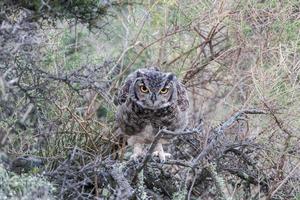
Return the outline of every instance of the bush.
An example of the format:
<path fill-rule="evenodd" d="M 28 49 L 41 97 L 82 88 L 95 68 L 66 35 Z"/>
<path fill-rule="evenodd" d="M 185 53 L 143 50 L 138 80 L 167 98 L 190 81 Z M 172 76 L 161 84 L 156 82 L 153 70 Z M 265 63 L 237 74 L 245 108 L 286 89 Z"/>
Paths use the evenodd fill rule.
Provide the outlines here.
<path fill-rule="evenodd" d="M 35 175 L 18 175 L 12 172 L 7 171 L 0 163 L 0 195 L 2 200 L 9 199 L 19 199 L 23 200 L 38 199 L 48 200 L 55 199 L 53 194 L 55 190 L 54 186 L 43 177 Z"/>

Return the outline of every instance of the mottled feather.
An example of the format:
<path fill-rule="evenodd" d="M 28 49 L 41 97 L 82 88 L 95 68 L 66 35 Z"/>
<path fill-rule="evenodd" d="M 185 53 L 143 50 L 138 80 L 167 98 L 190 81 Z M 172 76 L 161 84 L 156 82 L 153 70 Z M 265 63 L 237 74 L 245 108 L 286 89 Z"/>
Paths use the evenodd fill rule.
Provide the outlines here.
<path fill-rule="evenodd" d="M 117 99 L 119 104 L 116 116 L 116 121 L 121 132 L 129 137 L 129 141 L 130 145 L 134 146 L 134 155 L 142 152 L 140 148 L 141 144 L 147 143 L 151 142 L 158 130 L 163 127 L 173 131 L 177 131 L 185 129 L 188 119 L 189 100 L 184 85 L 180 83 L 174 74 L 161 72 L 156 69 L 153 68 L 149 69 L 141 69 L 137 70 L 128 76 L 119 91 Z M 158 151 L 156 153 L 161 159 L 165 159 L 165 153 L 163 152 L 162 145 L 158 144 Z"/>

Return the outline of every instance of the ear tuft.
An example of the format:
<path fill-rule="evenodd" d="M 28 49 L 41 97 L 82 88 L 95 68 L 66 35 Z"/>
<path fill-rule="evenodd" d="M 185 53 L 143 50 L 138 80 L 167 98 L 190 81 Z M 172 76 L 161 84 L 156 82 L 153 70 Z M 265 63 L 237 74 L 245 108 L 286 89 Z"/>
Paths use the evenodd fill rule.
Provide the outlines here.
<path fill-rule="evenodd" d="M 159 71 L 160 71 L 158 67 L 156 66 L 152 66 L 148 68 L 150 69 L 148 70 Z"/>
<path fill-rule="evenodd" d="M 144 75 L 139 69 L 136 73 L 136 77 L 139 78 L 137 77 L 142 77 Z"/>
<path fill-rule="evenodd" d="M 168 73 L 167 75 L 167 79 L 168 81 L 172 81 L 172 80 L 176 79 L 175 75 L 171 73 Z"/>

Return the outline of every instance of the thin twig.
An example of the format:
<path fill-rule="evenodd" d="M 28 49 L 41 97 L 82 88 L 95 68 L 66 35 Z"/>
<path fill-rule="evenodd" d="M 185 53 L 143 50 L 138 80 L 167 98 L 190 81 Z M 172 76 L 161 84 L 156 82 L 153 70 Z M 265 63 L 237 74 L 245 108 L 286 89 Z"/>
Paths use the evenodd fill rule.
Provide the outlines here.
<path fill-rule="evenodd" d="M 300 166 L 300 162 L 298 162 L 296 166 L 292 170 L 280 183 L 272 193 L 271 192 L 270 198 L 272 198 L 277 192 L 288 180 Z"/>
<path fill-rule="evenodd" d="M 160 139 L 164 133 L 164 129 L 160 129 L 156 135 L 155 136 L 153 142 L 152 142 L 150 147 L 147 152 L 146 155 L 143 160 L 140 166 L 137 168 L 136 173 L 138 174 L 145 166 L 150 159 L 155 148 Z"/>
<path fill-rule="evenodd" d="M 263 110 L 253 109 L 246 109 L 248 110 L 243 110 L 238 112 L 233 115 L 226 121 L 216 128 L 212 130 L 215 133 L 214 138 L 206 147 L 203 151 L 201 151 L 199 155 L 191 161 L 191 164 L 194 169 L 199 163 L 202 160 L 209 154 L 218 142 L 221 135 L 222 137 L 224 133 L 224 130 L 232 125 L 242 117 L 243 115 L 248 114 L 267 114 L 269 113 Z"/>
<path fill-rule="evenodd" d="M 226 200 L 232 199 L 228 196 L 228 191 L 226 191 L 226 188 L 224 178 L 217 172 L 216 167 L 214 163 L 211 163 L 207 168 L 210 173 L 211 176 L 215 183 L 216 188 L 219 195 L 219 199 Z"/>
<path fill-rule="evenodd" d="M 193 134 L 195 133 L 199 133 L 201 129 L 199 128 L 194 128 L 196 129 L 188 130 L 189 131 L 176 132 L 165 129 L 160 129 L 156 135 L 155 136 L 150 146 L 150 147 L 147 152 L 146 155 L 141 163 L 141 164 L 137 169 L 137 173 L 139 173 L 145 166 L 150 159 L 155 148 L 159 141 L 163 136 L 164 135 L 170 135 L 174 137 L 176 136 L 187 135 Z M 189 164 L 183 164 L 185 165 L 189 166 Z M 179 164 L 178 161 L 177 164 Z M 180 163 L 182 164 L 184 163 Z"/>

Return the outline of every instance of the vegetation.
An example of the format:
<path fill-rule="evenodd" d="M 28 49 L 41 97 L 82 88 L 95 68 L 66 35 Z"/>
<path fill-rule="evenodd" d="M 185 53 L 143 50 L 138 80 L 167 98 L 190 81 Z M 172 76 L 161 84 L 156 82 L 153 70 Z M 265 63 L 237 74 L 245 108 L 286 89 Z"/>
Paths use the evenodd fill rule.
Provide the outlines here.
<path fill-rule="evenodd" d="M 255 199 L 300 199 L 300 159 L 299 155 L 300 105 L 299 75 L 300 69 L 300 2 L 296 0 L 278 1 L 273 0 L 217 1 L 205 0 L 169 1 L 85 1 L 81 0 L 49 1 L 42 0 L 26 1 L 4 1 L 0 3 L 0 164 L 0 197 L 20 199 L 40 198 L 59 199 Z M 157 159 L 150 157 L 151 151 L 137 163 L 129 159 L 131 152 L 124 139 L 117 134 L 114 119 L 116 108 L 113 99 L 124 79 L 134 69 L 155 65 L 162 70 L 175 73 L 187 87 L 191 101 L 191 108 L 189 130 L 176 136 L 165 147 L 166 152 L 172 152 L 173 157 L 165 163 L 159 163 Z M 158 137 L 169 133 L 161 131 Z"/>
<path fill-rule="evenodd" d="M 1 182 L 0 191 L 1 199 L 29 199 L 54 199 L 54 189 L 53 185 L 41 177 L 30 175 L 23 175 L 19 176 L 11 172 L 8 172 L 1 164 L 0 166 L 0 184 Z"/>

